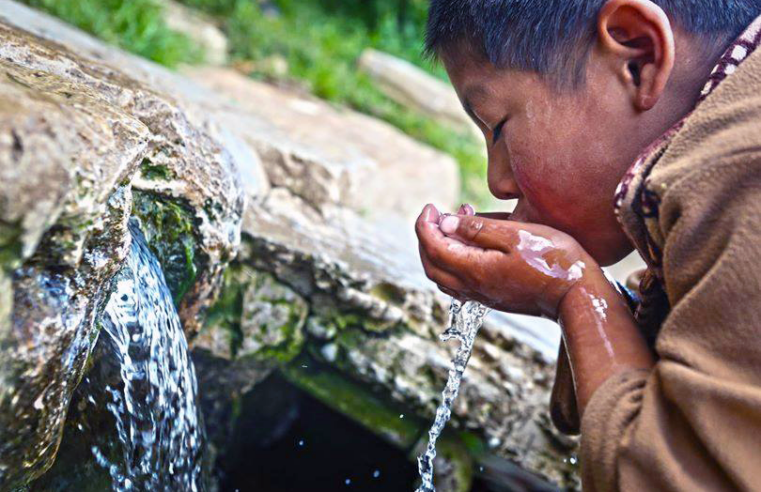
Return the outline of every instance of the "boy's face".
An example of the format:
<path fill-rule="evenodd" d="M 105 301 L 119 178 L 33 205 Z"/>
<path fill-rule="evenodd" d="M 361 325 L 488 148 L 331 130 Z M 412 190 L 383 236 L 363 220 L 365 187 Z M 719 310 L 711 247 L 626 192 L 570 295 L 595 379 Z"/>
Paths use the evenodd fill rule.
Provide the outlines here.
<path fill-rule="evenodd" d="M 632 247 L 616 219 L 614 211 L 614 194 L 619 182 L 640 151 L 662 132 L 663 128 L 644 128 L 620 81 L 608 75 L 611 71 L 591 57 L 588 64 L 586 85 L 559 92 L 536 74 L 512 70 L 499 70 L 467 49 L 451 49 L 441 57 L 463 105 L 484 134 L 488 151 L 488 184 L 493 195 L 500 199 L 518 199 L 513 220 L 541 223 L 570 234 L 602 265 L 612 264 L 631 252 Z"/>

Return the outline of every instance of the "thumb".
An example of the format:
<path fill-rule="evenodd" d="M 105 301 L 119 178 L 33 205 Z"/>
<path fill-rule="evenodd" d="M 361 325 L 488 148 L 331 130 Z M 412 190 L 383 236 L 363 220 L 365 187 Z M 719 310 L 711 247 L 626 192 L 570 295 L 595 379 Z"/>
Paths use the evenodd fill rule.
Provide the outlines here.
<path fill-rule="evenodd" d="M 443 218 L 440 224 L 440 230 L 446 235 L 460 240 L 468 244 L 487 249 L 493 249 L 508 252 L 512 250 L 517 238 L 517 230 L 512 227 L 510 222 L 485 218 L 477 216 L 451 215 Z"/>

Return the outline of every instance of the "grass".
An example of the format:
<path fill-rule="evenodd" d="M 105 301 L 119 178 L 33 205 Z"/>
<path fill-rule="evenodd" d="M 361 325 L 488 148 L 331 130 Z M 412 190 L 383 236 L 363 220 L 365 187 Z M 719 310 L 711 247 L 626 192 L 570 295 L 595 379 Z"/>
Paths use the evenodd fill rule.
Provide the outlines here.
<path fill-rule="evenodd" d="M 228 37 L 232 59 L 240 65 L 250 67 L 251 76 L 271 81 L 296 84 L 326 100 L 345 105 L 388 122 L 412 137 L 453 156 L 459 164 L 463 185 L 462 198 L 480 207 L 488 202 L 485 180 L 485 165 L 481 143 L 470 133 L 460 133 L 414 111 L 397 104 L 382 93 L 370 78 L 357 69 L 357 60 L 365 48 L 372 47 L 398 56 L 443 79 L 447 76 L 442 69 L 421 56 L 427 0 L 179 0 L 184 4 L 201 10 L 217 18 Z M 171 67 L 184 63 L 196 63 L 202 61 L 202 53 L 183 35 L 169 29 L 163 19 L 161 6 L 154 0 L 20 0 L 30 6 L 44 10 L 101 38 L 134 53 Z M 286 72 L 278 70 L 274 59 L 285 60 Z"/>
<path fill-rule="evenodd" d="M 203 54 L 187 37 L 168 28 L 164 20 L 161 7 L 153 0 L 19 0 L 32 7 L 45 11 L 102 39 L 121 48 L 170 67 L 174 67 L 182 63 L 195 63 L 202 60 Z"/>

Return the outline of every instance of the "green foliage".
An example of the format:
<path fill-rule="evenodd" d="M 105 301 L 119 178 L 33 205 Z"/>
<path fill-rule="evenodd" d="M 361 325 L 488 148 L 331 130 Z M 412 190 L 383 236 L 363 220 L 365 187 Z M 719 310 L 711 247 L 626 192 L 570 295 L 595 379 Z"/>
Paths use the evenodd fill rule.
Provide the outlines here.
<path fill-rule="evenodd" d="M 29 6 L 43 10 L 103 39 L 144 57 L 171 67 L 183 63 L 192 63 L 200 61 L 203 55 L 199 48 L 195 47 L 187 37 L 168 28 L 162 15 L 161 7 L 153 0 L 19 0 Z"/>

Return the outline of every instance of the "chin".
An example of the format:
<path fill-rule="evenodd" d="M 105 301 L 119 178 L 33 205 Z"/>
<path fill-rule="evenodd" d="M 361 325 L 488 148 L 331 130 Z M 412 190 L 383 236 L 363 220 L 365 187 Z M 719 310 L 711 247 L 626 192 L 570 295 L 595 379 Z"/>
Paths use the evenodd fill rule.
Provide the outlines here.
<path fill-rule="evenodd" d="M 617 237 L 599 238 L 601 237 L 592 238 L 580 242 L 585 249 L 601 267 L 607 267 L 619 262 L 628 256 L 635 249 L 626 236 L 622 234 L 616 234 Z"/>

